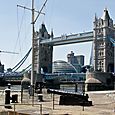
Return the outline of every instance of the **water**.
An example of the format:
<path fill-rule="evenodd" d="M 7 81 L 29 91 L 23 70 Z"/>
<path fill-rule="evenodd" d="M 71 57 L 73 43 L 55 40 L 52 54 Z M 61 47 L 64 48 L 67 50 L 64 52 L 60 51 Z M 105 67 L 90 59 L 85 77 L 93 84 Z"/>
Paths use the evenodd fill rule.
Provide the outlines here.
<path fill-rule="evenodd" d="M 18 91 L 19 90 L 20 92 L 21 88 L 21 85 L 11 85 L 11 90 L 14 91 Z M 0 85 L 0 90 L 5 90 L 5 89 L 9 87 L 7 86 L 3 86 L 5 87 L 1 86 Z"/>

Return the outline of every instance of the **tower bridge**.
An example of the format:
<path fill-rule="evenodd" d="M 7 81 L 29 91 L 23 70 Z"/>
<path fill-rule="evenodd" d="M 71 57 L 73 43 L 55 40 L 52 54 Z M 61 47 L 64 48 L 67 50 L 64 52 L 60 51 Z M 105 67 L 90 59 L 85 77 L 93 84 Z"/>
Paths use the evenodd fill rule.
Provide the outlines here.
<path fill-rule="evenodd" d="M 115 69 L 114 64 L 115 62 L 114 57 L 115 48 L 114 50 L 115 32 L 115 26 L 112 19 L 109 15 L 109 13 L 107 9 L 104 9 L 104 12 L 102 17 L 101 18 L 97 18 L 96 14 L 94 19 L 93 26 L 93 31 L 85 32 L 76 34 L 68 35 L 65 34 L 59 37 L 54 37 L 53 32 L 53 31 L 49 34 L 45 26 L 45 24 L 42 24 L 41 27 L 38 32 L 37 31 L 34 40 L 34 47 L 33 49 L 34 53 L 33 58 L 34 56 L 34 70 L 38 75 L 36 79 L 33 81 L 40 81 L 41 79 L 40 74 L 41 76 L 42 71 L 45 73 L 52 73 L 53 49 L 54 46 L 61 45 L 77 43 L 88 42 L 92 41 L 93 43 L 93 56 L 92 58 L 94 63 L 93 68 L 94 68 L 94 72 L 89 78 L 92 76 L 96 79 L 92 79 L 93 81 L 97 81 L 100 83 L 105 83 L 105 86 L 109 86 L 112 82 L 111 75 L 107 75 L 106 73 L 110 73 L 114 72 Z M 110 82 L 111 80 L 111 83 L 108 83 L 108 81 Z M 98 74 L 98 72 L 102 72 L 100 73 Z M 95 73 L 96 71 L 97 73 Z M 101 78 L 100 76 L 101 74 Z M 91 81 L 90 79 L 89 81 Z M 96 80 L 97 79 L 99 80 Z"/>
<path fill-rule="evenodd" d="M 69 35 L 63 35 L 59 37 L 54 37 L 53 32 L 50 33 L 52 34 L 49 34 L 45 26 L 45 24 L 42 24 L 41 27 L 37 33 L 36 31 L 36 37 L 34 40 L 34 48 L 35 56 L 34 54 L 35 60 L 35 65 L 34 70 L 35 72 L 40 74 L 41 72 L 41 67 L 43 70 L 43 72 L 48 73 L 52 73 L 52 64 L 53 50 L 53 46 L 69 44 L 85 42 L 93 41 L 93 53 L 94 67 L 94 71 L 110 72 L 114 72 L 114 47 L 110 39 L 111 37 L 114 42 L 115 38 L 115 26 L 114 26 L 112 18 L 110 18 L 109 14 L 107 9 L 105 9 L 102 17 L 98 19 L 96 15 L 94 21 L 94 26 L 93 31 L 81 33 Z"/>

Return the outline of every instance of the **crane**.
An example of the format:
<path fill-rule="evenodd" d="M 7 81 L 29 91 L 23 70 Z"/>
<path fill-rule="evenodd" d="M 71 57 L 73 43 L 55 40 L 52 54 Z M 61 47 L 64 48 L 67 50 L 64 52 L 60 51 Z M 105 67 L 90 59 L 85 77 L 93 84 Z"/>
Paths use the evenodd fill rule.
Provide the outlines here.
<path fill-rule="evenodd" d="M 4 51 L 0 50 L 0 53 L 6 53 L 15 54 L 19 54 L 19 53 L 7 51 Z"/>

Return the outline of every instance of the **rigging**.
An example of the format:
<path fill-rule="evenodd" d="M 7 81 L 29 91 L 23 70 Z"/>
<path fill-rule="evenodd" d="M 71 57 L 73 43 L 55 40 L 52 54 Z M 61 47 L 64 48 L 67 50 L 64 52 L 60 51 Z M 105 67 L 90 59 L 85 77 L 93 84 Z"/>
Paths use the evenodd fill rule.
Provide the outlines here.
<path fill-rule="evenodd" d="M 0 53 L 6 53 L 15 54 L 19 54 L 19 53 L 7 51 L 4 51 L 0 50 Z"/>

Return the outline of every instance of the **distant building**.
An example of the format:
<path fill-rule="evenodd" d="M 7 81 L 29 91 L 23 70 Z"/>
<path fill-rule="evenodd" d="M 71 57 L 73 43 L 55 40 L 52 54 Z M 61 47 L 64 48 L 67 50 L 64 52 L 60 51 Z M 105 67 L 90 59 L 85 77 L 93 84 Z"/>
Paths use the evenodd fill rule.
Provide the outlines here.
<path fill-rule="evenodd" d="M 67 57 L 68 63 L 72 64 L 78 71 L 79 72 L 81 72 L 81 68 L 84 64 L 84 56 L 83 55 L 79 55 L 75 56 L 72 50 L 71 53 L 67 55 Z"/>
<path fill-rule="evenodd" d="M 0 63 L 0 72 L 3 73 L 4 73 L 4 65 L 1 64 L 1 60 Z"/>
<path fill-rule="evenodd" d="M 84 57 L 85 56 L 81 55 L 74 56 L 74 54 L 72 50 L 71 53 L 67 55 L 68 62 L 72 64 L 78 64 L 82 66 L 84 65 Z"/>
<path fill-rule="evenodd" d="M 84 56 L 82 55 L 79 55 L 75 56 L 77 59 L 78 64 L 82 66 L 84 65 Z"/>

